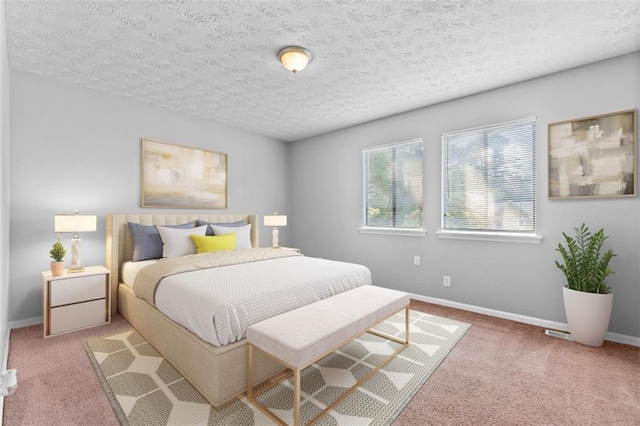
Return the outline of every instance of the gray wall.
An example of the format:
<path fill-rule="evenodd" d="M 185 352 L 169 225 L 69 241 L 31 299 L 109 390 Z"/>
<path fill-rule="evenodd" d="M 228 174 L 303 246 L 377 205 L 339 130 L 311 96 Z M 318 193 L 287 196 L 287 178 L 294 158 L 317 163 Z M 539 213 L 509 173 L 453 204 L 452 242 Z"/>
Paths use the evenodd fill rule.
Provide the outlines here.
<path fill-rule="evenodd" d="M 105 264 L 105 215 L 109 213 L 181 213 L 185 210 L 141 209 L 140 204 L 140 163 L 141 137 L 228 153 L 228 210 L 202 211 L 206 213 L 270 214 L 274 211 L 287 214 L 288 198 L 287 144 L 273 139 L 99 92 L 17 71 L 11 70 L 11 106 L 10 283 L 10 320 L 15 321 L 41 316 L 41 272 L 49 269 L 49 250 L 56 237 L 53 228 L 53 216 L 58 213 L 71 213 L 77 208 L 81 213 L 98 215 L 98 232 L 81 234 L 83 265 Z M 262 246 L 271 244 L 270 229 L 260 228 Z M 286 227 L 280 236 L 283 246 L 288 242 Z M 71 235 L 63 234 L 63 242 L 69 248 Z"/>
<path fill-rule="evenodd" d="M 553 250 L 561 239 L 561 231 L 571 232 L 584 221 L 594 230 L 603 226 L 610 237 L 608 242 L 618 255 L 611 263 L 616 272 L 609 280 L 614 296 L 614 308 L 609 331 L 629 336 L 640 336 L 640 287 L 639 283 L 640 235 L 640 202 L 638 198 L 555 200 L 547 199 L 547 123 L 629 109 L 637 109 L 640 105 L 640 53 L 625 56 L 357 126 L 295 143 L 290 147 L 291 183 L 290 234 L 291 244 L 309 255 L 363 263 L 371 269 L 376 284 L 434 298 L 551 321 L 566 323 L 562 299 L 563 274 L 553 265 L 559 254 Z M 441 134 L 446 132 L 528 117 L 537 115 L 538 231 L 544 238 L 539 245 L 437 239 L 436 232 L 440 226 Z M 362 176 L 361 153 L 363 148 L 417 137 L 424 139 L 424 188 L 426 237 L 363 235 L 357 231 L 362 222 Z M 442 275 L 452 276 L 451 289 L 442 286 Z M 422 265 L 418 267 L 412 265 L 414 255 L 422 256 Z"/>
<path fill-rule="evenodd" d="M 585 221 L 593 228 L 604 227 L 618 256 L 612 262 L 616 272 L 609 280 L 615 294 L 610 331 L 640 337 L 640 287 L 639 282 L 640 220 L 638 199 L 547 200 L 546 124 L 551 122 L 640 107 L 640 52 L 615 59 L 396 116 L 291 144 L 98 92 L 11 70 L 11 168 L 7 177 L 8 134 L 4 120 L 2 127 L 2 203 L 0 230 L 3 254 L 0 264 L 0 334 L 6 329 L 7 289 L 10 296 L 9 320 L 17 321 L 41 316 L 40 274 L 49 268 L 48 250 L 56 237 L 53 231 L 53 215 L 78 209 L 83 213 L 98 215 L 98 232 L 83 234 L 83 264 L 104 264 L 104 217 L 109 212 L 176 213 L 180 210 L 140 209 L 140 137 L 147 137 L 173 143 L 229 153 L 229 213 L 289 213 L 289 226 L 282 229 L 281 244 L 300 247 L 306 254 L 362 263 L 370 267 L 376 284 L 431 297 L 553 321 L 565 322 L 561 293 L 563 278 L 552 262 L 558 257 L 554 249 L 562 234 Z M 440 139 L 443 132 L 531 116 L 538 116 L 538 230 L 545 237 L 539 245 L 440 240 L 435 235 L 440 223 Z M 425 225 L 429 234 L 424 238 L 360 234 L 362 201 L 361 148 L 419 137 L 425 140 Z M 10 191 L 10 260 L 7 268 L 6 198 Z M 270 230 L 261 227 L 261 246 L 270 244 Z M 4 89 L 9 82 L 5 58 L 0 69 Z M 442 287 L 442 275 L 452 276 L 452 288 Z M 2 118 L 8 115 L 7 96 L 2 96 Z M 422 256 L 422 266 L 412 266 L 413 255 Z M 5 283 L 9 273 L 10 289 Z"/>

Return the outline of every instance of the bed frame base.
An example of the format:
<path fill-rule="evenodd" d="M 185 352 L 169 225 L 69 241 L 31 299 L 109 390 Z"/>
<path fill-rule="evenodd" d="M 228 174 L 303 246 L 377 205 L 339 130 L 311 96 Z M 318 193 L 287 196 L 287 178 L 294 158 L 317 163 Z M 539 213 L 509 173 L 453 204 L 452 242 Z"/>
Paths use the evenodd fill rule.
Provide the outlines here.
<path fill-rule="evenodd" d="M 121 285 L 118 291 L 119 313 L 153 346 L 202 394 L 215 409 L 221 409 L 243 396 L 246 390 L 247 378 L 246 364 L 247 350 L 247 339 L 222 347 L 216 347 L 205 342 L 189 331 L 171 320 L 146 302 L 135 296 L 129 287 Z M 252 378 L 263 385 L 281 377 L 283 366 L 266 356 L 255 356 Z"/>
<path fill-rule="evenodd" d="M 131 288 L 120 284 L 121 265 L 133 257 L 133 240 L 127 223 L 131 222 L 147 225 L 173 225 L 200 220 L 212 223 L 235 222 L 242 220 L 252 225 L 250 237 L 253 248 L 259 246 L 259 221 L 257 215 L 201 214 L 108 214 L 106 218 L 106 266 L 111 270 L 112 316 L 120 312 L 138 332 L 168 360 L 209 402 L 214 408 L 219 409 L 234 401 L 246 390 L 246 340 L 222 347 L 216 347 L 205 342 L 189 331 L 171 320 L 155 308 L 135 296 Z M 282 370 L 282 366 L 263 356 L 259 361 L 259 365 L 254 371 L 253 379 L 263 382 Z"/>

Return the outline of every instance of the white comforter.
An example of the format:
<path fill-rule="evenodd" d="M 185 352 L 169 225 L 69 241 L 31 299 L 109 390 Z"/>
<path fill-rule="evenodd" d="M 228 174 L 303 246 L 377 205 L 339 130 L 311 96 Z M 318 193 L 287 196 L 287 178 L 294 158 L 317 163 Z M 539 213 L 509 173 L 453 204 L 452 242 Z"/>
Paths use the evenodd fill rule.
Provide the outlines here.
<path fill-rule="evenodd" d="M 359 286 L 371 284 L 370 271 L 365 266 L 354 264 L 302 256 L 294 256 L 182 273 L 163 278 L 156 288 L 155 301 L 157 308 L 167 316 L 188 329 L 204 340 L 216 346 L 221 346 L 243 339 L 248 326 L 268 318 Z"/>

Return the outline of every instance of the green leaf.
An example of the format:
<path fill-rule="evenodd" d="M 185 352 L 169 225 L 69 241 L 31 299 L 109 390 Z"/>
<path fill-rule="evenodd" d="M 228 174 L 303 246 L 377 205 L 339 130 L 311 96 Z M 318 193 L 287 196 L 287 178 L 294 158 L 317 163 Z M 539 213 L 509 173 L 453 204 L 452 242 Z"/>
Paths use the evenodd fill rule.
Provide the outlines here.
<path fill-rule="evenodd" d="M 579 291 L 605 294 L 610 291 L 605 278 L 614 273 L 609 266 L 610 260 L 616 256 L 610 248 L 603 254 L 602 252 L 605 240 L 608 238 L 602 228 L 593 235 L 584 223 L 578 228 L 574 228 L 575 237 L 569 236 L 563 232 L 566 246 L 559 243 L 556 249 L 561 255 L 563 263 L 555 261 L 556 266 L 563 272 L 566 278 L 568 288 Z"/>

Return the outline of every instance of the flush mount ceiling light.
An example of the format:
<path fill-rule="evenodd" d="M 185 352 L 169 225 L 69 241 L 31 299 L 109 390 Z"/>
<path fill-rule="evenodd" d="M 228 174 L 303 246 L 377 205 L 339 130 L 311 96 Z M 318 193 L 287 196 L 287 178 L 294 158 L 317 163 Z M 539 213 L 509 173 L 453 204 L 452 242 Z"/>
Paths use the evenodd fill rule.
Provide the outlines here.
<path fill-rule="evenodd" d="M 278 55 L 279 59 L 285 68 L 293 72 L 294 74 L 304 69 L 311 60 L 311 54 L 305 48 L 294 46 L 290 46 L 292 47 L 287 47 L 281 50 Z"/>

